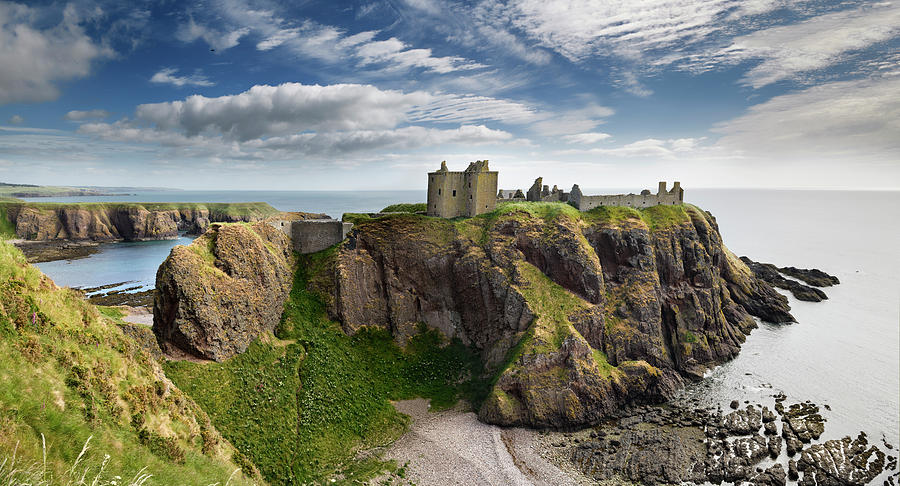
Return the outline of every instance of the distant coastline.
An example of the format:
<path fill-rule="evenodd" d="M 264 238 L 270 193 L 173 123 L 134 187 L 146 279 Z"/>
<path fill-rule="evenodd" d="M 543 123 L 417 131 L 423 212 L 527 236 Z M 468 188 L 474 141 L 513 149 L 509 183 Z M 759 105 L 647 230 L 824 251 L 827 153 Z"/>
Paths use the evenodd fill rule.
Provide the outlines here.
<path fill-rule="evenodd" d="M 0 197 L 7 198 L 32 198 L 55 197 L 112 197 L 133 196 L 136 192 L 152 190 L 157 191 L 178 191 L 177 189 L 159 188 L 131 187 L 78 186 L 44 186 L 28 184 L 19 184 L 0 182 Z"/>

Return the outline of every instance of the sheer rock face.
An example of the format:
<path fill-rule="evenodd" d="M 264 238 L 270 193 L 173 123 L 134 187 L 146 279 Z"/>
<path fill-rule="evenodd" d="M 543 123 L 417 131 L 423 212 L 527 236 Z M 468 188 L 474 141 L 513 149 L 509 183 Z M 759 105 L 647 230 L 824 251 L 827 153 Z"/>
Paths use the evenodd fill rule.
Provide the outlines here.
<path fill-rule="evenodd" d="M 736 355 L 748 332 L 756 326 L 753 316 L 776 322 L 792 321 L 786 299 L 761 280 L 723 246 L 714 217 L 696 208 L 684 205 L 678 221 L 650 226 L 639 217 L 606 218 L 562 212 L 543 218 L 521 211 L 455 222 L 411 216 L 390 217 L 360 224 L 335 255 L 332 285 L 319 291 L 328 292 L 329 312 L 351 335 L 364 325 L 387 328 L 402 343 L 420 321 L 481 350 L 488 369 L 497 374 L 496 384 L 479 412 L 482 419 L 496 424 L 566 427 L 597 423 L 622 403 L 661 401 L 680 387 L 684 378 L 699 378 L 705 370 Z"/>
<path fill-rule="evenodd" d="M 273 331 L 280 319 L 285 301 L 291 289 L 293 260 L 290 242 L 284 234 L 265 223 L 227 225 L 213 224 L 206 233 L 187 246 L 176 246 L 157 271 L 153 330 L 163 349 L 170 353 L 183 352 L 199 358 L 221 361 L 244 351 L 254 339 L 263 333 Z"/>
<path fill-rule="evenodd" d="M 11 207 L 6 215 L 15 225 L 16 236 L 21 239 L 42 241 L 59 240 L 86 240 L 101 241 L 124 240 L 132 241 L 176 238 L 179 231 L 187 231 L 193 234 L 202 234 L 210 223 L 210 211 L 205 209 L 148 210 L 140 206 L 129 205 L 89 208 L 72 205 L 50 210 L 26 206 Z M 257 218 L 233 217 L 218 217 L 225 222 L 235 222 L 243 220 L 253 220 Z"/>

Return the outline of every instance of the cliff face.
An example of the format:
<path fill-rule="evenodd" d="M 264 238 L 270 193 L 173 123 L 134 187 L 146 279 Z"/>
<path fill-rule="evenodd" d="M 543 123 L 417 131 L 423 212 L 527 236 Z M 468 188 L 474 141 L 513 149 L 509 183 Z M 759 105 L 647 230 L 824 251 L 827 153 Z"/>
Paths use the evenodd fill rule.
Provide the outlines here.
<path fill-rule="evenodd" d="M 480 349 L 488 368 L 497 371 L 493 389 L 479 412 L 482 419 L 496 424 L 564 427 L 595 423 L 624 402 L 661 400 L 671 395 L 686 378 L 700 377 L 705 370 L 736 355 L 747 333 L 756 326 L 753 316 L 776 322 L 792 321 L 786 299 L 757 277 L 723 245 L 714 217 L 692 206 L 656 207 L 642 211 L 604 208 L 583 214 L 561 203 L 518 206 L 513 205 L 484 216 L 456 222 L 412 216 L 397 216 L 357 224 L 356 230 L 336 255 L 332 283 L 317 290 L 328 294 L 329 313 L 351 334 L 363 326 L 387 327 L 401 343 L 421 321 Z"/>
<path fill-rule="evenodd" d="M 92 240 L 96 241 L 117 240 L 169 239 L 177 237 L 179 231 L 187 231 L 193 234 L 202 234 L 211 222 L 254 222 L 276 213 L 274 209 L 262 203 L 247 205 L 246 211 L 223 212 L 196 204 L 171 205 L 159 204 L 79 204 L 63 205 L 38 203 L 11 205 L 6 208 L 6 216 L 14 226 L 17 238 L 28 240 Z"/>
<path fill-rule="evenodd" d="M 163 348 L 169 352 L 185 352 L 196 357 L 221 361 L 244 351 L 258 335 L 274 330 L 279 321 L 285 301 L 291 288 L 293 259 L 290 242 L 284 234 L 264 222 L 251 225 L 241 224 L 225 225 L 213 224 L 208 231 L 188 246 L 176 246 L 157 271 L 153 330 Z"/>

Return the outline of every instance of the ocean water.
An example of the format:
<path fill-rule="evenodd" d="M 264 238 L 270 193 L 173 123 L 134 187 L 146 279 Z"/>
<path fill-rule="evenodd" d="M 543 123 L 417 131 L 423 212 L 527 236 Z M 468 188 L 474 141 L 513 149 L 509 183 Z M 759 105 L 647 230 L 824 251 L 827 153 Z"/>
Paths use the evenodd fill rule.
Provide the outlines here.
<path fill-rule="evenodd" d="M 732 399 L 771 404 L 773 393 L 784 392 L 789 402 L 809 400 L 832 408 L 821 410 L 827 422 L 823 440 L 866 431 L 872 441 L 884 437 L 896 447 L 900 442 L 900 282 L 900 229 L 893 217 L 900 204 L 900 192 L 717 190 L 687 189 L 686 200 L 715 214 L 726 245 L 735 253 L 778 265 L 821 269 L 840 278 L 841 285 L 824 289 L 830 299 L 821 303 L 799 302 L 789 296 L 796 323 L 787 325 L 762 324 L 749 337 L 737 358 L 709 372 L 703 383 L 685 390 L 685 397 L 697 397 L 711 405 L 727 406 Z M 217 202 L 264 201 L 281 210 L 321 211 L 339 219 L 344 212 L 376 211 L 391 203 L 424 201 L 425 191 L 299 192 L 234 191 L 230 192 L 185 191 L 146 193 L 123 197 L 65 198 L 40 198 L 35 201 L 152 201 Z M 131 280 L 144 287 L 152 286 L 156 269 L 172 246 L 190 241 L 186 238 L 174 241 L 104 244 L 100 252 L 86 259 L 37 264 L 60 285 L 93 286 Z"/>

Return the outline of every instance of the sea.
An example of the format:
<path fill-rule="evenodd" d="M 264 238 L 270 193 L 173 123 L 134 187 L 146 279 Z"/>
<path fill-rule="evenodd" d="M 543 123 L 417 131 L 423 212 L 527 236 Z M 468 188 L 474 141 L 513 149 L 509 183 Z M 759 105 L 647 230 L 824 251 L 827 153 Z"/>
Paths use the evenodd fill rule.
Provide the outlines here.
<path fill-rule="evenodd" d="M 827 423 L 823 440 L 866 432 L 871 443 L 885 441 L 900 447 L 900 227 L 895 217 L 900 205 L 900 191 L 857 191 L 686 189 L 685 200 L 713 213 L 726 245 L 735 253 L 778 265 L 821 269 L 840 278 L 840 285 L 824 289 L 830 299 L 819 303 L 800 302 L 788 294 L 796 324 L 762 324 L 749 336 L 738 357 L 708 372 L 704 380 L 688 387 L 678 400 L 696 399 L 709 406 L 721 406 L 725 411 L 732 400 L 773 405 L 773 394 L 785 393 L 788 404 L 808 400 L 819 405 Z M 142 192 L 127 196 L 30 199 L 35 201 L 236 202 L 263 201 L 282 211 L 323 212 L 339 219 L 344 212 L 372 212 L 397 202 L 424 202 L 425 191 L 180 191 L 176 192 Z M 184 236 L 177 240 L 106 244 L 88 258 L 41 263 L 36 265 L 59 284 L 75 287 L 92 287 L 128 281 L 122 288 L 152 288 L 157 268 L 173 246 L 191 241 Z M 585 193 L 622 192 L 597 187 Z"/>

